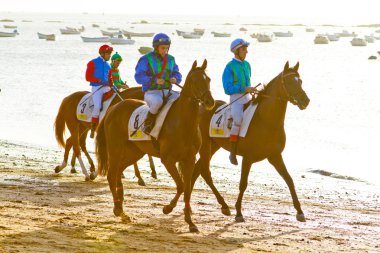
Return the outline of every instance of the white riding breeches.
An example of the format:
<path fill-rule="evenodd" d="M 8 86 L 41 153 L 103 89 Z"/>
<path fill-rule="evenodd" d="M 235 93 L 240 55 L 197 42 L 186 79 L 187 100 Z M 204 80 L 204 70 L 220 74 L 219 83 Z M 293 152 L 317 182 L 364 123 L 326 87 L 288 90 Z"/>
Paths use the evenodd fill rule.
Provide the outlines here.
<path fill-rule="evenodd" d="M 111 90 L 109 86 L 102 86 L 104 87 L 98 86 L 92 86 L 92 97 L 94 105 L 94 107 L 92 111 L 92 117 L 95 118 L 99 118 L 100 111 L 102 100 L 103 94 Z"/>
<path fill-rule="evenodd" d="M 231 135 L 238 135 L 239 133 L 241 124 L 243 120 L 244 112 L 244 105 L 249 102 L 252 98 L 251 94 L 248 93 L 242 97 L 240 97 L 244 94 L 236 94 L 230 95 L 231 110 L 231 114 L 233 119 L 233 124 L 231 130 Z"/>
<path fill-rule="evenodd" d="M 149 112 L 153 114 L 157 114 L 159 110 L 163 103 L 163 92 L 165 96 L 167 96 L 169 91 L 168 89 L 164 89 L 162 90 L 149 90 L 145 92 L 144 97 L 144 101 L 148 104 L 149 108 Z"/>

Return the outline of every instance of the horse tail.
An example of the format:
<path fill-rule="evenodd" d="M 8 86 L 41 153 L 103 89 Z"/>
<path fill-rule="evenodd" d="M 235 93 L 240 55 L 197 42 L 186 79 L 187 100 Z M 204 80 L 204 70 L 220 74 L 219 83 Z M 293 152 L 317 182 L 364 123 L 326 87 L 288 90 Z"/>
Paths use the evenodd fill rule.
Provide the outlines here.
<path fill-rule="evenodd" d="M 58 143 L 61 147 L 65 148 L 65 144 L 64 136 L 66 124 L 65 118 L 64 117 L 66 105 L 65 100 L 63 100 L 61 104 L 57 115 L 55 121 L 54 125 L 55 131 L 55 136 Z"/>
<path fill-rule="evenodd" d="M 104 118 L 99 124 L 98 129 L 97 127 L 96 144 L 96 154 L 98 162 L 98 174 L 104 176 L 106 176 L 108 172 L 108 158 L 107 143 L 105 133 L 105 127 Z"/>

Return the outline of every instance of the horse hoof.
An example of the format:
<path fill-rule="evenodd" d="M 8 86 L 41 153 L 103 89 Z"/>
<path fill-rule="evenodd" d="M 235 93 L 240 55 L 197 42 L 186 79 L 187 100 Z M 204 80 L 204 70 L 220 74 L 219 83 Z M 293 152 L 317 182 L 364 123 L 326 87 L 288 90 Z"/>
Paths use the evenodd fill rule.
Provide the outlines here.
<path fill-rule="evenodd" d="M 172 212 L 173 208 L 173 207 L 169 205 L 165 205 L 163 208 L 163 212 L 164 214 L 168 214 Z"/>
<path fill-rule="evenodd" d="M 59 165 L 55 167 L 55 173 L 59 173 L 61 171 L 61 167 Z"/>
<path fill-rule="evenodd" d="M 151 174 L 152 178 L 157 179 L 157 173 L 156 172 L 152 172 Z"/>
<path fill-rule="evenodd" d="M 297 214 L 296 217 L 297 221 L 304 222 L 306 222 L 306 219 L 303 213 L 299 213 L 301 214 Z"/>
<path fill-rule="evenodd" d="M 124 213 L 122 208 L 116 208 L 114 207 L 113 211 L 115 216 L 118 217 L 123 215 L 121 214 L 125 214 Z"/>
<path fill-rule="evenodd" d="M 199 231 L 196 225 L 190 225 L 189 227 L 189 231 L 192 233 L 198 233 Z"/>
<path fill-rule="evenodd" d="M 90 180 L 94 180 L 97 176 L 97 173 L 95 172 L 91 172 L 90 176 Z"/>
<path fill-rule="evenodd" d="M 130 217 L 126 214 L 123 212 L 122 212 L 120 216 L 121 217 L 121 221 L 124 223 L 130 223 L 132 221 Z"/>
<path fill-rule="evenodd" d="M 243 216 L 241 214 L 240 216 L 236 216 L 235 219 L 236 222 L 245 222 L 245 220 Z"/>
<path fill-rule="evenodd" d="M 225 216 L 230 216 L 231 214 L 229 207 L 225 208 L 221 208 L 222 214 L 227 215 Z"/>
<path fill-rule="evenodd" d="M 146 186 L 145 182 L 141 179 L 138 180 L 138 185 L 142 186 Z"/>
<path fill-rule="evenodd" d="M 90 181 L 90 176 L 86 175 L 88 176 L 85 176 L 85 181 L 87 181 L 85 182 Z"/>
<path fill-rule="evenodd" d="M 73 167 L 72 167 L 70 171 L 72 173 L 77 173 L 76 169 Z"/>

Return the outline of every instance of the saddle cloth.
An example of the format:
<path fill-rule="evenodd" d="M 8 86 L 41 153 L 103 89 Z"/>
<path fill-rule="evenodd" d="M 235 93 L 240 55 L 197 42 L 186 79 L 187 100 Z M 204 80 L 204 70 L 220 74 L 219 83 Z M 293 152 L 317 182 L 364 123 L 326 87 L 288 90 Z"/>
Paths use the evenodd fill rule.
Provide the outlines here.
<path fill-rule="evenodd" d="M 83 96 L 79 103 L 77 107 L 77 119 L 81 121 L 87 122 L 91 122 L 91 118 L 92 112 L 94 106 L 93 99 L 88 97 L 92 96 L 91 95 L 91 93 L 87 93 L 87 94 Z M 115 92 L 110 98 L 105 101 L 103 101 L 102 109 L 99 116 L 99 121 L 103 118 L 116 94 Z"/>
<path fill-rule="evenodd" d="M 147 116 L 149 109 L 148 105 L 144 104 L 134 110 L 130 117 L 128 127 L 129 136 L 129 140 L 134 141 L 139 141 L 150 140 L 151 136 L 157 139 L 165 119 L 172 105 L 179 97 L 179 92 L 171 91 L 171 95 L 168 99 L 167 103 L 162 107 L 156 118 L 156 121 L 154 127 L 151 132 L 150 135 L 146 135 L 142 130 L 143 123 Z M 131 136 L 133 132 L 135 135 Z"/>
<path fill-rule="evenodd" d="M 228 105 L 227 107 L 212 116 L 209 129 L 209 137 L 224 138 L 230 137 L 230 132 L 232 124 L 232 120 L 231 109 Z M 239 137 L 245 137 L 249 126 L 257 107 L 257 104 L 253 104 L 251 103 L 244 112 L 243 120 L 240 128 Z M 220 108 L 226 105 L 224 104 L 219 107 L 216 111 Z"/>

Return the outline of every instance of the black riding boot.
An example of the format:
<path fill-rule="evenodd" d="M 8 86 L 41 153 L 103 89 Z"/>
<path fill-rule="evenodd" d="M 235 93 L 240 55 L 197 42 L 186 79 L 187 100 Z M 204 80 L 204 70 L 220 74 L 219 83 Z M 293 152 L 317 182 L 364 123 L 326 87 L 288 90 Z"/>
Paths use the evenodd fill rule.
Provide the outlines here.
<path fill-rule="evenodd" d="M 229 158 L 231 163 L 234 165 L 238 165 L 238 162 L 236 157 L 237 147 L 237 141 L 231 141 L 231 149 Z"/>
<path fill-rule="evenodd" d="M 153 114 L 149 112 L 148 113 L 146 120 L 145 120 L 143 129 L 142 129 L 145 134 L 149 135 L 153 128 L 155 123 L 156 118 L 156 114 Z"/>
<path fill-rule="evenodd" d="M 97 123 L 93 123 L 92 121 L 91 126 L 91 131 L 90 138 L 94 138 L 94 134 L 97 126 Z"/>

